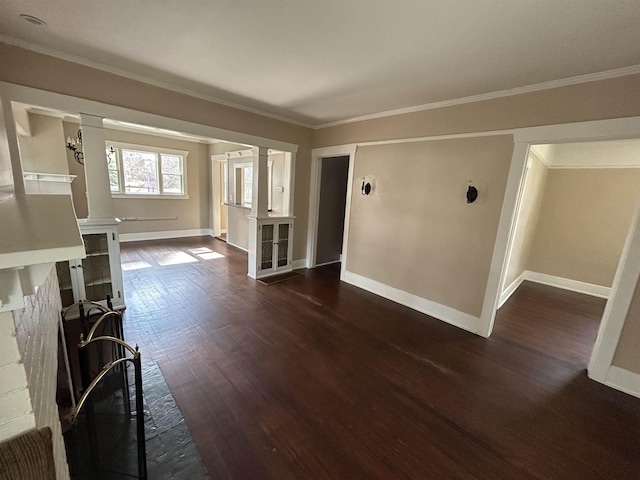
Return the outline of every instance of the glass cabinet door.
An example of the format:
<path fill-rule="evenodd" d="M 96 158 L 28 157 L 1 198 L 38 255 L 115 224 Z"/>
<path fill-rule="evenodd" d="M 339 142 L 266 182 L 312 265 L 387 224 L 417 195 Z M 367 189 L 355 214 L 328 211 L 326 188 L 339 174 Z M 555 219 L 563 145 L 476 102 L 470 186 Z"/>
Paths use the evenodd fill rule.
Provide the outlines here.
<path fill-rule="evenodd" d="M 290 224 L 279 224 L 278 227 L 278 237 L 277 260 L 277 267 L 287 266 L 288 262 L 289 233 Z"/>
<path fill-rule="evenodd" d="M 274 230 L 274 224 L 266 224 L 261 227 L 262 231 L 261 236 L 261 250 L 260 267 L 262 270 L 269 269 L 273 268 L 273 252 Z"/>
<path fill-rule="evenodd" d="M 107 296 L 113 297 L 113 291 L 109 258 L 109 246 L 107 233 L 98 233 L 96 234 L 87 234 L 83 235 L 87 257 L 81 261 L 82 268 L 81 271 L 83 278 L 85 293 L 85 299 L 91 301 L 96 301 L 105 300 Z"/>

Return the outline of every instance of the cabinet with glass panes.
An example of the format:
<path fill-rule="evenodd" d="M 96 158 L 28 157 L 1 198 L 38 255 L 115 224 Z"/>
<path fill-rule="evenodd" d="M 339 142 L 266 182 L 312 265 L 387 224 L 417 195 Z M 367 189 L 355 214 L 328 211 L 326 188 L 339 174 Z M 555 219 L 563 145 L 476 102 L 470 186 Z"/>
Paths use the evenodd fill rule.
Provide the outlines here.
<path fill-rule="evenodd" d="M 124 300 L 118 231 L 118 224 L 105 224 L 85 223 L 79 221 L 80 231 L 85 245 L 86 257 L 82 259 L 78 259 L 57 263 L 56 266 L 59 282 L 63 308 L 81 300 L 85 300 L 105 303 L 107 296 L 111 298 L 115 308 L 124 308 Z"/>
<path fill-rule="evenodd" d="M 272 217 L 258 220 L 258 230 L 257 273 L 256 278 L 263 277 L 292 270 L 292 264 L 291 260 L 292 254 L 293 217 Z"/>

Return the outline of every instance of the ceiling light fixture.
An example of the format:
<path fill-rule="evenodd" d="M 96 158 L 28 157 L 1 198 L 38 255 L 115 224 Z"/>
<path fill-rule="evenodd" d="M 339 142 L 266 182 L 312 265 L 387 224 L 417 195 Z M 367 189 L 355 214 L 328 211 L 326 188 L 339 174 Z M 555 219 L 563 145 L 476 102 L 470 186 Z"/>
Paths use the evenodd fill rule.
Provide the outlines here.
<path fill-rule="evenodd" d="M 34 16 L 26 14 L 20 14 L 21 19 L 22 18 L 26 21 L 34 25 L 38 26 L 42 26 L 46 25 L 46 22 Z"/>

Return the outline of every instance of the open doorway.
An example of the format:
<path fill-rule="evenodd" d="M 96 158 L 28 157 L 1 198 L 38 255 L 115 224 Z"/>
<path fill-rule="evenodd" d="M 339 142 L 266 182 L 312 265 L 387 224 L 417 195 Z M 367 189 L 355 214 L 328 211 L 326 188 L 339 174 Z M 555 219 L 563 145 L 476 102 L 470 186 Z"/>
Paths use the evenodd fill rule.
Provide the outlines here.
<path fill-rule="evenodd" d="M 346 205 L 348 194 L 348 182 L 351 155 L 314 155 L 312 166 L 309 224 L 307 248 L 307 268 L 342 262 L 342 257 L 345 223 Z"/>
<path fill-rule="evenodd" d="M 556 353 L 565 359 L 587 366 L 607 301 L 610 296 L 623 251 L 633 225 L 640 199 L 637 187 L 640 183 L 640 140 L 619 140 L 611 141 L 537 145 L 531 147 L 516 209 L 516 215 L 507 254 L 507 263 L 500 288 L 499 313 L 496 318 L 496 328 L 516 328 L 540 339 L 540 348 L 552 351 L 556 342 Z"/>
<path fill-rule="evenodd" d="M 325 157 L 321 161 L 317 240 L 315 262 L 317 266 L 340 262 L 342 257 L 343 240 L 349 161 L 349 156 Z"/>
<path fill-rule="evenodd" d="M 227 225 L 228 209 L 226 199 L 228 197 L 227 188 L 227 158 L 225 154 L 213 154 L 211 157 L 211 171 L 212 177 L 211 182 L 212 206 L 211 204 L 212 224 L 212 232 L 214 237 L 226 242 L 227 240 Z"/>

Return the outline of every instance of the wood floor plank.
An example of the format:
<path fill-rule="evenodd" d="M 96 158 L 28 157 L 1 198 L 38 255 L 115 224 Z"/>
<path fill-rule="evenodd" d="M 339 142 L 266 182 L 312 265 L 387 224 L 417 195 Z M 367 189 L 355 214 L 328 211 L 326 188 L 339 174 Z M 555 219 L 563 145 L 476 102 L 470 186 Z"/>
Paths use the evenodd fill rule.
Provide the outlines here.
<path fill-rule="evenodd" d="M 640 401 L 587 379 L 585 370 L 604 307 L 604 300 L 525 282 L 498 313 L 493 337 L 484 339 L 339 281 L 339 265 L 304 271 L 304 276 L 267 286 L 246 277 L 247 254 L 217 239 L 196 238 L 122 244 L 127 306 L 125 324 L 127 339 L 139 343 L 143 352 L 159 364 L 213 479 L 357 479 L 444 479 L 563 479 L 640 478 Z"/>

